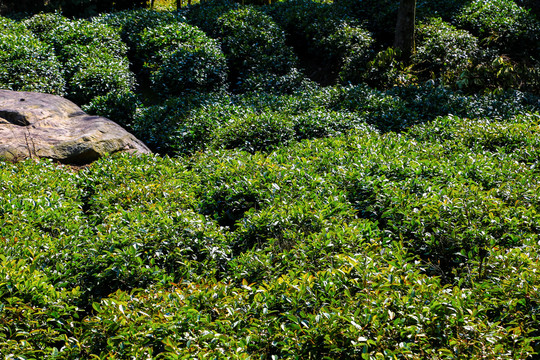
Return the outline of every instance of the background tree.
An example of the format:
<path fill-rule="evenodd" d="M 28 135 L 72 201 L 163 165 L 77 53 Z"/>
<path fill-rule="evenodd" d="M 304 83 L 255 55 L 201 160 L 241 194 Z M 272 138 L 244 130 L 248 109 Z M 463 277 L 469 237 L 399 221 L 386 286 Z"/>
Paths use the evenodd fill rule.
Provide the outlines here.
<path fill-rule="evenodd" d="M 411 56 L 414 52 L 415 48 L 415 42 L 414 38 L 416 10 L 416 0 L 401 0 L 398 12 L 395 34 L 394 47 L 400 50 L 403 58 L 405 61 L 409 61 Z"/>

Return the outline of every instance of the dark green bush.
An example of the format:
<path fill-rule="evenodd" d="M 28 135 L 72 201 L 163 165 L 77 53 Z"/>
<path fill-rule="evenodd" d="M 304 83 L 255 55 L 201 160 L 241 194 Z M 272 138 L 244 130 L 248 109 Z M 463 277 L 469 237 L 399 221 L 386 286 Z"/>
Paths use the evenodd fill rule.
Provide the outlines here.
<path fill-rule="evenodd" d="M 39 35 L 43 40 L 53 45 L 61 61 L 64 63 L 72 59 L 74 51 L 80 47 L 89 47 L 114 56 L 120 58 L 125 57 L 127 52 L 127 47 L 122 41 L 117 30 L 106 25 L 85 20 L 69 20 L 65 18 L 54 19 L 61 15 L 53 15 L 53 20 L 50 17 L 37 15 L 37 22 L 41 22 L 41 24 L 30 25 L 37 29 Z M 51 24 L 55 24 L 53 28 Z"/>
<path fill-rule="evenodd" d="M 185 12 L 188 22 L 201 29 L 206 33 L 214 37 L 216 36 L 216 28 L 217 20 L 224 14 L 232 10 L 236 10 L 240 8 L 240 4 L 230 0 L 209 0 L 202 3 L 196 4 L 188 8 Z"/>
<path fill-rule="evenodd" d="M 416 8 L 416 15 L 418 19 L 425 20 L 434 17 L 439 17 L 446 21 L 451 21 L 456 13 L 460 11 L 464 6 L 468 5 L 469 0 L 454 0 L 450 1 L 444 0 L 418 0 Z"/>
<path fill-rule="evenodd" d="M 32 16 L 24 20 L 23 22 L 27 28 L 31 30 L 38 37 L 43 40 L 48 40 L 49 36 L 53 31 L 56 27 L 63 26 L 70 21 L 59 13 L 41 13 Z"/>
<path fill-rule="evenodd" d="M 417 70 L 423 73 L 420 77 L 427 78 L 442 78 L 444 83 L 455 83 L 464 69 L 471 67 L 477 56 L 478 58 L 480 51 L 478 41 L 475 37 L 468 32 L 463 30 L 459 30 L 439 18 L 433 18 L 422 24 L 417 28 L 417 47 L 413 58 L 413 62 Z"/>
<path fill-rule="evenodd" d="M 240 9 L 230 10 L 219 17 L 216 22 L 215 35 L 220 38 L 229 66 L 229 81 L 234 89 L 265 91 L 291 91 L 301 83 L 302 75 L 293 69 L 298 61 L 291 48 L 286 44 L 284 31 L 267 15 L 251 7 L 245 7 Z"/>
<path fill-rule="evenodd" d="M 399 8 L 399 2 L 388 0 L 341 0 L 337 3 L 338 13 L 341 16 L 346 15 L 359 20 L 366 24 L 368 30 L 374 33 L 377 39 L 385 45 L 391 45 L 394 37 L 394 32 L 397 16 L 397 12 Z M 420 11 L 423 3 L 422 0 L 417 0 L 417 7 Z"/>
<path fill-rule="evenodd" d="M 460 116 L 469 116 L 475 118 L 492 117 L 507 119 L 519 114 L 538 111 L 540 104 L 537 97 L 517 91 L 508 91 L 497 94 L 477 95 L 468 95 L 428 83 L 426 85 L 420 86 L 396 87 L 390 90 L 383 92 L 371 89 L 365 86 L 355 86 L 340 88 L 333 98 L 328 106 L 332 109 L 356 112 L 367 122 L 383 132 L 392 131 L 402 131 L 414 125 L 431 121 L 437 117 L 452 114 Z"/>
<path fill-rule="evenodd" d="M 185 21 L 183 16 L 179 13 L 169 12 L 164 12 L 142 9 L 136 9 L 110 13 L 104 13 L 93 20 L 105 24 L 118 30 L 122 39 L 128 45 L 128 56 L 137 73 L 142 69 L 145 58 L 144 54 L 137 53 L 138 46 L 141 41 L 141 36 L 144 30 Z"/>
<path fill-rule="evenodd" d="M 97 96 L 104 96 L 111 92 L 129 92 L 135 87 L 135 80 L 133 74 L 129 70 L 129 64 L 126 57 L 120 58 L 108 53 L 102 52 L 100 48 L 84 47 L 68 49 L 73 57 L 65 63 L 65 67 L 68 80 L 67 93 L 68 98 L 78 104 L 86 104 L 90 102 Z"/>
<path fill-rule="evenodd" d="M 262 114 L 252 114 L 232 119 L 219 128 L 211 144 L 213 148 L 234 149 L 238 149 L 250 152 L 263 151 L 267 151 L 277 147 L 284 146 L 294 139 L 294 127 L 291 119 L 287 116 L 282 115 L 278 113 L 264 113 Z"/>
<path fill-rule="evenodd" d="M 130 91 L 126 92 L 112 91 L 104 95 L 94 97 L 90 103 L 82 108 L 85 112 L 89 114 L 102 116 L 110 119 L 124 127 L 130 127 L 133 123 L 137 109 L 142 106 L 138 96 L 134 93 Z"/>
<path fill-rule="evenodd" d="M 65 90 L 65 82 L 60 64 L 51 47 L 42 42 L 21 24 L 11 20 L 0 17 L 0 27 L 4 28 L 0 34 L 0 87 L 18 91 L 35 91 L 62 95 Z"/>
<path fill-rule="evenodd" d="M 366 64 L 364 72 L 356 73 L 361 78 L 356 82 L 362 82 L 374 88 L 383 90 L 395 87 L 409 86 L 413 84 L 417 83 L 417 78 L 413 71 L 411 66 L 407 66 L 402 62 L 399 50 L 390 47 L 376 53 L 374 57 Z"/>
<path fill-rule="evenodd" d="M 154 150 L 164 154 L 191 154 L 200 150 L 204 150 L 209 142 L 213 139 L 216 130 L 222 122 L 226 122 L 232 117 L 244 113 L 245 109 L 231 106 L 229 98 L 219 94 L 187 94 L 180 98 L 172 98 L 162 104 L 139 109 L 133 121 L 129 126 L 135 134 Z"/>
<path fill-rule="evenodd" d="M 142 32 L 137 51 L 138 56 L 144 59 L 144 69 L 150 76 L 152 88 L 159 93 L 167 96 L 180 94 L 187 91 L 214 91 L 222 89 L 225 83 L 226 73 L 225 57 L 216 41 L 208 37 L 200 30 L 183 22 L 146 29 Z"/>
<path fill-rule="evenodd" d="M 357 83 L 363 80 L 369 58 L 373 55 L 371 47 L 374 41 L 370 33 L 361 27 L 357 26 L 352 26 L 346 23 L 342 23 L 334 34 L 330 35 L 327 40 L 329 49 L 336 49 L 339 62 L 340 71 L 339 76 L 342 83 Z"/>
<path fill-rule="evenodd" d="M 289 39 L 296 51 L 302 59 L 302 65 L 306 67 L 312 78 L 322 83 L 334 83 L 339 76 L 345 82 L 357 82 L 371 53 L 371 47 L 374 41 L 370 33 L 363 28 L 354 17 L 349 16 L 330 4 L 326 4 L 309 0 L 283 1 L 268 7 L 267 11 L 280 26 L 287 32 Z"/>

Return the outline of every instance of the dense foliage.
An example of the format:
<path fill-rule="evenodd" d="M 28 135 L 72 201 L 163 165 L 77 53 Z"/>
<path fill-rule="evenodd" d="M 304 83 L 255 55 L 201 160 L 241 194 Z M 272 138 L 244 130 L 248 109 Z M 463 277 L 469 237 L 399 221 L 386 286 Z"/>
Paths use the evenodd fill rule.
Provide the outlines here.
<path fill-rule="evenodd" d="M 61 95 L 64 93 L 65 85 L 65 81 L 63 77 L 60 64 L 51 47 L 41 41 L 33 34 L 22 25 L 10 20 L 4 18 L 0 18 L 0 26 L 4 29 L 0 33 L 0 87 L 6 89 L 21 91 L 35 91 L 46 92 Z"/>
<path fill-rule="evenodd" d="M 0 88 L 64 94 L 91 113 L 107 116 L 130 130 L 157 152 L 150 156 L 111 155 L 79 169 L 42 159 L 15 163 L 0 162 L 0 356 L 10 359 L 537 359 L 540 353 L 540 253 L 540 57 L 539 23 L 533 1 L 501 0 L 477 1 L 454 0 L 418 1 L 417 52 L 407 64 L 390 45 L 397 1 L 341 0 L 331 3 L 306 0 L 288 0 L 265 6 L 245 5 L 225 0 L 212 0 L 174 12 L 138 10 L 104 13 L 92 18 L 68 18 L 58 12 L 0 18 Z"/>

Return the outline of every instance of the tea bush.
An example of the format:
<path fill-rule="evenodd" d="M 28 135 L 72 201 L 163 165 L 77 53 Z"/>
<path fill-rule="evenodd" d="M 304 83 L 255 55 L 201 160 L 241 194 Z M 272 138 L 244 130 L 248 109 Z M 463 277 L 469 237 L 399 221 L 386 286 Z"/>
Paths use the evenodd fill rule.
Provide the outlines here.
<path fill-rule="evenodd" d="M 118 58 L 111 54 L 103 53 L 100 49 L 92 48 L 81 48 L 69 50 L 74 57 L 65 63 L 65 67 L 68 79 L 67 94 L 68 98 L 78 104 L 86 104 L 92 101 L 95 97 L 105 95 L 112 92 L 129 92 L 135 87 L 135 80 L 133 75 L 129 69 L 129 64 L 126 58 Z"/>
<path fill-rule="evenodd" d="M 134 75 L 129 69 L 129 63 L 126 56 L 127 48 L 116 31 L 106 25 L 84 20 L 69 20 L 59 15 L 36 15 L 27 21 L 29 27 L 34 30 L 39 37 L 53 47 L 63 67 L 66 79 L 66 97 L 80 105 L 88 104 L 94 97 L 115 91 L 126 92 L 134 89 L 135 83 Z"/>
<path fill-rule="evenodd" d="M 124 92 L 112 91 L 104 95 L 99 95 L 93 98 L 90 103 L 82 108 L 86 113 L 105 117 L 111 119 L 118 124 L 124 127 L 129 127 L 133 125 L 133 120 L 136 115 L 137 109 L 142 107 L 142 105 L 137 94 L 131 91 Z"/>
<path fill-rule="evenodd" d="M 141 9 L 136 9 L 110 13 L 104 13 L 92 20 L 103 23 L 118 30 L 122 39 L 128 45 L 128 55 L 133 67 L 137 73 L 141 71 L 144 62 L 145 56 L 137 52 L 138 45 L 141 41 L 141 36 L 144 30 L 185 21 L 184 17 L 179 13 L 167 12 L 163 12 Z"/>
<path fill-rule="evenodd" d="M 23 20 L 24 25 L 42 40 L 46 40 L 51 33 L 56 27 L 65 25 L 69 20 L 65 17 L 58 13 L 39 13 L 41 14 L 36 14 Z"/>
<path fill-rule="evenodd" d="M 471 120 L 450 115 L 410 129 L 408 133 L 382 135 L 369 130 L 295 143 L 268 153 L 232 151 L 203 152 L 180 159 L 153 156 L 104 158 L 78 173 L 45 161 L 1 165 L 0 236 L 4 257 L 2 272 L 22 269 L 11 260 L 25 259 L 32 264 L 21 282 L 43 290 L 36 295 L 17 284 L 18 294 L 6 286 L 1 300 L 18 298 L 17 307 L 44 306 L 56 309 L 54 332 L 22 342 L 7 330 L 1 336 L 6 354 L 82 356 L 206 356 L 213 354 L 272 356 L 311 356 L 360 357 L 362 353 L 422 356 L 474 356 L 520 358 L 533 354 L 538 327 L 534 317 L 538 306 L 535 248 L 540 230 L 537 156 L 539 115 L 526 114 L 514 117 Z M 275 118 L 293 125 L 296 117 L 314 118 L 322 114 L 303 110 L 311 102 L 329 106 L 340 91 L 326 91 L 316 96 L 268 95 L 274 108 L 291 106 L 291 111 Z M 258 115 L 265 102 L 248 110 L 239 104 L 210 102 L 208 97 L 191 108 L 178 104 L 188 115 L 228 111 L 242 120 Z M 28 316 L 12 317 L 16 329 L 32 329 Z M 327 116 L 352 120 L 352 115 L 334 113 Z M 46 295 L 58 300 L 53 307 Z"/>
<path fill-rule="evenodd" d="M 165 96 L 177 95 L 187 91 L 216 91 L 222 89 L 225 83 L 226 71 L 225 57 L 216 41 L 209 38 L 200 30 L 190 25 L 183 23 L 175 23 L 170 25 L 164 25 L 146 29 L 140 35 L 141 39 L 137 49 L 137 56 L 144 59 L 144 71 L 149 74 L 152 88 L 159 93 Z"/>
<path fill-rule="evenodd" d="M 466 6 L 457 14 L 456 19 L 461 26 L 471 31 L 492 46 L 495 46 L 506 54 L 513 54 L 513 56 L 524 56 L 536 58 L 540 41 L 539 35 L 540 23 L 534 15 L 530 14 L 527 10 L 520 7 L 512 0 L 496 0 L 487 2 L 478 0 L 472 2 Z"/>
<path fill-rule="evenodd" d="M 424 72 L 424 78 L 442 78 L 444 82 L 455 82 L 463 70 L 471 66 L 476 57 L 478 57 L 480 51 L 478 40 L 472 35 L 466 31 L 462 30 L 458 30 L 450 24 L 444 22 L 439 18 L 433 18 L 419 26 L 417 30 L 417 36 L 418 46 L 413 60 L 418 70 Z"/>
<path fill-rule="evenodd" d="M 216 27 L 217 21 L 221 16 L 230 11 L 240 9 L 241 7 L 239 3 L 229 0 L 208 0 L 207 2 L 195 4 L 185 10 L 185 15 L 188 22 L 193 25 L 199 28 L 211 36 L 216 36 Z"/>
<path fill-rule="evenodd" d="M 228 149 L 234 149 L 236 148 L 250 152 L 263 151 L 267 151 L 279 146 L 287 145 L 294 138 L 294 131 L 292 121 L 287 117 L 272 113 L 266 114 L 255 114 L 237 118 L 230 121 L 224 126 L 219 129 L 213 142 L 212 147 Z"/>
<path fill-rule="evenodd" d="M 42 158 L 16 163 L 0 162 L 0 356 L 7 358 L 165 358 L 265 358 L 424 359 L 438 358 L 535 359 L 540 351 L 538 246 L 540 239 L 540 100 L 523 89 L 534 89 L 535 54 L 501 57 L 503 47 L 468 26 L 466 31 L 447 22 L 463 5 L 462 15 L 479 2 L 419 2 L 419 50 L 412 65 L 404 65 L 386 41 L 379 25 L 390 20 L 398 2 L 365 2 L 353 9 L 349 0 L 333 4 L 295 0 L 257 8 L 219 1 L 191 6 L 177 13 L 127 11 L 86 20 L 70 20 L 58 14 L 41 14 L 18 22 L 0 18 L 7 49 L 38 48 L 60 61 L 70 95 L 87 102 L 85 110 L 116 119 L 161 154 L 175 156 L 112 154 L 84 167 L 65 166 Z M 188 67 L 192 88 L 151 83 L 180 68 L 181 50 L 205 49 L 222 67 Z M 323 86 L 304 80 L 291 51 L 296 51 L 308 76 L 325 83 L 314 71 L 318 60 L 329 73 L 326 79 L 361 84 Z M 227 60 L 244 71 L 241 84 L 231 84 L 236 94 L 226 92 Z M 134 89 L 126 53 L 141 79 L 140 87 Z M 198 70 L 220 75 L 213 84 L 196 82 L 204 78 Z M 440 18 L 424 19 L 426 11 L 440 5 Z M 363 12 L 366 24 L 350 17 Z M 0 56 L 11 59 L 20 53 L 11 52 Z"/>
<path fill-rule="evenodd" d="M 231 10 L 220 16 L 217 20 L 215 33 L 220 39 L 227 58 L 229 69 L 229 81 L 234 88 L 238 87 L 242 90 L 274 91 L 291 90 L 299 86 L 302 76 L 297 72 L 293 72 L 297 59 L 292 50 L 285 42 L 285 34 L 270 17 L 251 7 L 246 7 L 241 9 Z M 272 78 L 277 79 L 272 82 Z M 286 79 L 284 83 L 279 83 Z M 292 83 L 287 85 L 287 81 Z M 279 89 L 275 87 L 281 85 Z"/>
<path fill-rule="evenodd" d="M 162 104 L 138 109 L 130 127 L 138 137 L 142 139 L 152 148 L 161 153 L 191 154 L 204 149 L 213 136 L 216 128 L 224 121 L 238 113 L 243 113 L 242 109 L 229 106 L 230 100 L 226 97 L 220 99 L 220 94 L 188 94 L 180 98 L 172 98 Z"/>
<path fill-rule="evenodd" d="M 7 89 L 18 91 L 34 91 L 50 93 L 58 95 L 62 95 L 65 90 L 65 83 L 61 66 L 51 47 L 42 42 L 21 24 L 5 18 L 0 17 L 0 25 L 3 29 L 0 35 L 0 87 Z"/>
<path fill-rule="evenodd" d="M 339 78 L 345 82 L 357 82 L 371 53 L 371 47 L 374 41 L 370 33 L 360 26 L 354 18 L 346 15 L 330 5 L 318 2 L 297 0 L 281 2 L 268 7 L 267 11 L 279 25 L 285 29 L 297 53 L 301 55 L 303 64 L 312 74 L 312 78 L 325 84 L 334 82 Z"/>

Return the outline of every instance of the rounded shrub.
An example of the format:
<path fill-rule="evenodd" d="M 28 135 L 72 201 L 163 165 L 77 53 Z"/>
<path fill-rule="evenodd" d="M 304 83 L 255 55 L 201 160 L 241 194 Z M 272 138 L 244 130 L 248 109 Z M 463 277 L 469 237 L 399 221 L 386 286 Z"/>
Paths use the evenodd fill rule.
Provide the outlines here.
<path fill-rule="evenodd" d="M 99 48 L 85 47 L 76 47 L 69 50 L 74 57 L 65 63 L 66 73 L 68 76 L 67 97 L 79 104 L 87 104 L 96 96 L 104 95 L 110 92 L 126 92 L 132 90 L 135 84 L 135 80 L 133 74 L 129 69 L 129 64 L 126 58 L 119 58 L 106 52 L 101 52 Z"/>
<path fill-rule="evenodd" d="M 89 21 L 81 19 L 82 20 L 59 20 L 56 26 L 49 31 L 45 31 L 42 33 L 45 40 L 53 45 L 58 55 L 63 62 L 70 60 L 73 54 L 70 50 L 82 46 L 89 46 L 118 57 L 125 57 L 127 52 L 126 44 L 122 42 L 117 30 L 104 24 Z"/>
<path fill-rule="evenodd" d="M 42 13 L 34 15 L 24 20 L 23 22 L 28 29 L 29 29 L 42 40 L 50 40 L 49 35 L 54 29 L 64 25 L 69 22 L 69 19 L 57 12 L 55 13 Z"/>
<path fill-rule="evenodd" d="M 232 10 L 222 15 L 217 21 L 217 34 L 221 41 L 227 58 L 230 71 L 230 80 L 233 85 L 246 86 L 252 89 L 257 89 L 258 85 L 264 89 L 274 89 L 278 85 L 287 86 L 287 84 L 280 84 L 280 77 L 286 76 L 288 80 L 298 84 L 300 73 L 292 71 L 297 64 L 297 59 L 292 50 L 286 43 L 285 33 L 269 16 L 251 7 L 245 7 L 240 9 Z"/>
<path fill-rule="evenodd" d="M 60 95 L 64 94 L 65 82 L 62 72 L 61 66 L 51 47 L 41 41 L 20 23 L 0 17 L 0 25 L 3 29 L 0 33 L 0 87 L 18 91 L 33 91 L 49 93 Z"/>
<path fill-rule="evenodd" d="M 215 130 L 222 123 L 245 112 L 243 108 L 231 104 L 230 99 L 222 94 L 194 93 L 187 93 L 181 97 L 168 99 L 161 104 L 137 109 L 133 122 L 129 126 L 137 137 L 146 143 L 153 150 L 162 154 L 177 155 L 191 154 L 206 148 L 213 138 Z"/>
<path fill-rule="evenodd" d="M 341 81 L 347 83 L 359 83 L 363 78 L 367 65 L 369 59 L 372 55 L 373 51 L 371 50 L 374 40 L 370 33 L 362 27 L 353 26 L 343 22 L 338 28 L 335 33 L 328 37 L 329 47 L 335 49 L 339 68 L 340 68 L 339 76 Z"/>
<path fill-rule="evenodd" d="M 232 10 L 240 9 L 240 4 L 231 0 L 209 0 L 207 1 L 198 3 L 187 9 L 185 13 L 187 21 L 191 24 L 198 27 L 206 33 L 213 37 L 216 37 L 216 24 L 218 19 L 224 14 Z"/>
<path fill-rule="evenodd" d="M 480 0 L 474 0 L 467 5 L 457 14 L 456 19 L 457 23 L 462 27 L 469 30 L 491 45 L 506 53 L 511 53 L 515 55 L 538 57 L 540 49 L 540 23 L 535 16 L 525 9 L 519 6 L 512 0 L 492 0 L 488 1 Z"/>
<path fill-rule="evenodd" d="M 465 68 L 471 65 L 477 56 L 479 56 L 480 50 L 477 38 L 465 30 L 458 30 L 453 26 L 445 22 L 440 18 L 433 18 L 419 25 L 417 29 L 417 47 L 416 52 L 413 57 L 413 62 L 418 71 L 422 73 L 424 78 L 437 78 L 441 76 L 446 80 L 455 80 Z"/>
<path fill-rule="evenodd" d="M 95 96 L 104 95 L 111 91 L 127 92 L 134 89 L 135 79 L 129 68 L 129 63 L 126 56 L 127 49 L 116 30 L 106 25 L 85 20 L 69 20 L 56 14 L 51 16 L 43 15 L 35 16 L 28 21 L 30 28 L 34 29 L 41 38 L 52 46 L 64 68 L 67 85 L 66 96 L 71 100 L 81 105 L 89 103 Z"/>
<path fill-rule="evenodd" d="M 281 2 L 269 8 L 268 11 L 277 23 L 286 30 L 290 41 L 299 55 L 311 78 L 323 84 L 334 83 L 339 77 L 345 82 L 358 82 L 365 68 L 365 64 L 371 55 L 371 47 L 374 41 L 371 35 L 357 20 L 341 11 L 339 7 L 317 2 L 300 0 Z"/>
<path fill-rule="evenodd" d="M 184 17 L 177 12 L 157 11 L 142 9 L 134 9 L 110 13 L 106 13 L 94 18 L 94 21 L 105 24 L 118 30 L 122 40 L 128 45 L 128 57 L 138 72 L 142 68 L 143 60 L 140 55 L 136 52 L 137 47 L 141 40 L 141 35 L 145 29 L 155 28 L 156 27 L 185 21 Z"/>
<path fill-rule="evenodd" d="M 187 91 L 216 91 L 222 89 L 225 83 L 226 75 L 226 64 L 225 57 L 216 40 L 211 39 L 202 31 L 190 25 L 183 23 L 176 23 L 145 29 L 141 35 L 141 41 L 137 50 L 138 56 L 144 59 L 144 69 L 150 77 L 152 89 L 164 95 L 177 95 Z"/>

